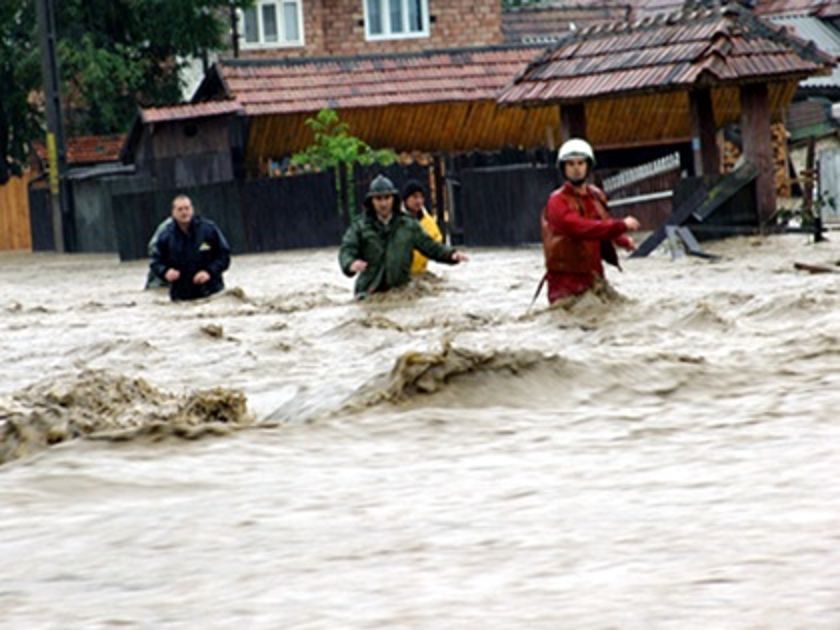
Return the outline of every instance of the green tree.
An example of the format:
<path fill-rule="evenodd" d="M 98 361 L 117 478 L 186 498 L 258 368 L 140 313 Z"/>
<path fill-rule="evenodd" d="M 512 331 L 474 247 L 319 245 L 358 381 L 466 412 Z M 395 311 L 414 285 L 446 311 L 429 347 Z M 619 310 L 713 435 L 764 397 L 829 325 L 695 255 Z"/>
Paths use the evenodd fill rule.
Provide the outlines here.
<path fill-rule="evenodd" d="M 324 170 L 342 165 L 346 166 L 346 178 L 343 183 L 336 168 L 336 185 L 339 193 L 345 185 L 349 191 L 353 191 L 353 166 L 357 164 L 368 166 L 376 163 L 386 165 L 393 163 L 396 159 L 396 154 L 390 149 L 373 149 L 361 139 L 350 134 L 348 124 L 340 120 L 338 115 L 333 109 L 322 109 L 315 117 L 306 119 L 306 125 L 313 131 L 314 143 L 301 152 L 294 154 L 291 159 L 292 164 L 300 166 L 310 166 L 318 170 Z M 355 205 L 354 194 L 348 195 L 349 202 L 348 215 L 352 218 L 355 213 Z"/>
<path fill-rule="evenodd" d="M 42 117 L 38 107 L 31 97 L 40 84 L 40 68 L 34 31 L 34 4 L 29 0 L 1 0 L 0 5 L 0 100 L 0 184 L 5 183 L 10 174 L 19 174 L 28 151 L 29 142 L 40 134 Z"/>
<path fill-rule="evenodd" d="M 181 86 L 180 74 L 186 59 L 228 46 L 229 8 L 251 6 L 254 0 L 63 0 L 55 3 L 58 52 L 67 135 L 91 133 L 98 134 L 122 132 L 128 128 L 138 106 L 152 106 L 176 103 L 180 100 Z M 43 135 L 42 98 L 38 98 L 41 83 L 38 41 L 33 0 L 1 0 L 0 5 L 0 73 L 4 92 L 0 113 L 0 170 L 8 163 L 18 169 L 33 138 Z"/>

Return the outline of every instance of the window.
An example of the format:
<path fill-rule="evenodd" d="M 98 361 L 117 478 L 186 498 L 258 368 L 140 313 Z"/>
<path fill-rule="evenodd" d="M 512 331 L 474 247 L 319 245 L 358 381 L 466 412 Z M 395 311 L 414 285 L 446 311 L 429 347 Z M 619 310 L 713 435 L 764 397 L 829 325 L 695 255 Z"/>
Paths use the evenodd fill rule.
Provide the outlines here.
<path fill-rule="evenodd" d="M 257 0 L 254 6 L 243 11 L 240 20 L 242 43 L 243 48 L 253 48 L 295 46 L 303 45 L 302 28 L 302 14 L 301 0 Z"/>
<path fill-rule="evenodd" d="M 414 37 L 425 37 L 429 36 L 428 19 L 428 0 L 364 0 L 366 33 L 368 40 L 409 38 Z"/>

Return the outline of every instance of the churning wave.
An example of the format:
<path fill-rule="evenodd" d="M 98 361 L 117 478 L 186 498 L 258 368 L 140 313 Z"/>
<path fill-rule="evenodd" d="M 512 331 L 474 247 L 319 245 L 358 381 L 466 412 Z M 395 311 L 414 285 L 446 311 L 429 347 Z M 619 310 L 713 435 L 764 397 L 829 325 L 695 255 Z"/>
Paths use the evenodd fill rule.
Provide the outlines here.
<path fill-rule="evenodd" d="M 248 411 L 246 397 L 240 392 L 223 388 L 216 388 L 180 395 L 165 393 L 139 378 L 131 378 L 99 370 L 86 370 L 66 377 L 39 382 L 0 400 L 0 464 L 36 453 L 51 446 L 79 438 L 121 441 L 146 437 L 161 439 L 169 436 L 189 439 L 222 434 L 253 425 L 255 417 Z"/>

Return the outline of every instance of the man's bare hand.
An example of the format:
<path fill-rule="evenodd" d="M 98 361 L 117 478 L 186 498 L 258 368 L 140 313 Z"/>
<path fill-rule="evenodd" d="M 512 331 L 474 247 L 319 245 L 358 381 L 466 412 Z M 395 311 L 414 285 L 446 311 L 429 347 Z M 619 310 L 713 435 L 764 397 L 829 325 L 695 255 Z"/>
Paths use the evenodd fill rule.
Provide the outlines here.
<path fill-rule="evenodd" d="M 626 236 L 626 240 L 625 249 L 626 249 L 631 252 L 636 250 L 637 246 L 636 242 L 635 241 L 632 237 Z"/>
<path fill-rule="evenodd" d="M 367 268 L 368 264 L 365 260 L 357 259 L 352 262 L 349 268 L 352 273 L 358 273 L 363 272 Z"/>
<path fill-rule="evenodd" d="M 196 273 L 193 278 L 193 283 L 197 285 L 202 285 L 206 283 L 210 280 L 210 274 L 206 271 L 203 270 Z"/>
<path fill-rule="evenodd" d="M 624 217 L 624 222 L 627 227 L 628 231 L 637 231 L 640 227 L 640 222 L 635 217 L 631 216 Z"/>
<path fill-rule="evenodd" d="M 177 281 L 180 277 L 180 271 L 176 269 L 171 268 L 167 269 L 164 275 L 165 280 L 171 283 Z"/>
<path fill-rule="evenodd" d="M 456 263 L 465 262 L 469 260 L 469 258 L 466 253 L 457 250 L 452 253 L 451 260 Z"/>

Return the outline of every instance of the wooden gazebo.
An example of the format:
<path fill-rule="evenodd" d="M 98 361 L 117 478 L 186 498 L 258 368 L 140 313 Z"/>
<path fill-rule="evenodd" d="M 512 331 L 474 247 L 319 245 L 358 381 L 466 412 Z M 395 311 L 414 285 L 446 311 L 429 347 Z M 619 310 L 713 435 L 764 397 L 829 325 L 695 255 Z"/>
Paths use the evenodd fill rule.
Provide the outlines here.
<path fill-rule="evenodd" d="M 691 140 L 696 174 L 720 173 L 715 131 L 726 123 L 741 123 L 745 159 L 757 167 L 756 201 L 759 220 L 766 221 L 775 210 L 770 123 L 780 119 L 792 99 L 798 82 L 808 76 L 830 73 L 835 60 L 817 48 L 765 22 L 737 4 L 720 8 L 677 12 L 649 17 L 634 23 L 615 22 L 596 25 L 567 35 L 529 65 L 499 96 L 499 105 L 543 108 L 550 104 L 559 105 L 561 138 L 585 137 L 597 147 L 644 145 Z"/>

